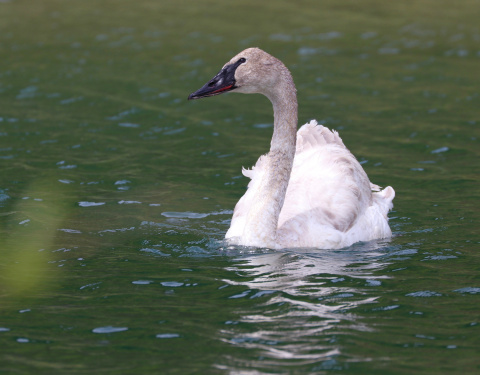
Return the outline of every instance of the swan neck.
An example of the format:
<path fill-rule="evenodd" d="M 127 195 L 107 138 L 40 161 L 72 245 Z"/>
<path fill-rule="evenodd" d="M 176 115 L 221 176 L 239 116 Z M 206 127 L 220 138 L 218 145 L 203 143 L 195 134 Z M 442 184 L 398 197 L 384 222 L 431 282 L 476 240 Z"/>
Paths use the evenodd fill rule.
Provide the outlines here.
<path fill-rule="evenodd" d="M 288 149 L 289 151 L 294 153 L 295 149 L 298 115 L 298 107 L 295 87 L 290 76 L 290 83 L 288 80 L 279 85 L 277 92 L 269 97 L 273 105 L 274 117 L 274 127 L 271 145 L 271 151 L 278 149 Z"/>
<path fill-rule="evenodd" d="M 277 239 L 278 221 L 284 202 L 289 182 L 295 154 L 296 144 L 297 116 L 297 106 L 296 91 L 290 74 L 287 70 L 286 80 L 279 83 L 276 88 L 268 97 L 273 104 L 274 116 L 274 128 L 270 150 L 266 157 L 266 167 L 252 206 L 248 214 L 244 233 L 245 245 L 259 245 L 272 248 L 277 247 Z"/>

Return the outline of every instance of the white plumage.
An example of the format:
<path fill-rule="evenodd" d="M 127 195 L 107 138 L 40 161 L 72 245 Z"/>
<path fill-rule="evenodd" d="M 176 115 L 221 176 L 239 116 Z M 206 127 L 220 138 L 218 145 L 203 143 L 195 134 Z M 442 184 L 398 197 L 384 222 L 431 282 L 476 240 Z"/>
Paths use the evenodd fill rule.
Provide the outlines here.
<path fill-rule="evenodd" d="M 247 93 L 263 93 L 273 102 L 275 122 L 270 152 L 260 157 L 255 166 L 250 170 L 243 170 L 243 174 L 251 179 L 247 191 L 236 205 L 231 224 L 226 236 L 228 243 L 247 246 L 279 248 L 305 247 L 326 248 L 342 248 L 359 241 L 367 241 L 391 236 L 387 214 L 393 205 L 392 201 L 395 195 L 393 188 L 388 187 L 381 191 L 377 185 L 371 184 L 363 168 L 345 146 L 336 131 L 331 131 L 314 120 L 304 125 L 296 132 L 297 120 L 296 90 L 288 70 L 280 61 L 258 48 L 250 48 L 235 56 L 214 79 L 190 97 L 194 98 L 213 95 L 230 90 Z M 233 70 L 233 85 L 224 71 L 232 75 L 232 67 L 237 64 Z M 206 87 L 215 91 L 201 92 Z"/>
<path fill-rule="evenodd" d="M 337 132 L 331 131 L 313 120 L 300 128 L 297 134 L 297 144 L 293 166 L 283 206 L 278 221 L 277 248 L 301 247 L 332 248 L 342 248 L 359 241 L 390 237 L 391 231 L 388 225 L 387 213 L 393 206 L 394 190 L 390 186 L 378 193 L 371 190 L 379 190 L 378 186 L 371 184 L 361 165 L 344 145 Z M 225 236 L 233 243 L 241 241 L 247 215 L 265 172 L 267 165 L 265 156 L 261 156 L 252 170 L 243 170 L 243 174 L 251 179 L 246 193 L 239 201 L 235 208 L 230 228 Z"/>

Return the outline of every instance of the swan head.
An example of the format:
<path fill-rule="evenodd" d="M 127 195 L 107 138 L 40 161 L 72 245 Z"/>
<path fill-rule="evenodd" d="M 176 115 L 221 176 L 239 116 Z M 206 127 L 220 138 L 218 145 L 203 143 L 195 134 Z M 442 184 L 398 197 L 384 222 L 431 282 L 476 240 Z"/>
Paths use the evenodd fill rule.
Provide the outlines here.
<path fill-rule="evenodd" d="M 214 77 L 201 88 L 188 96 L 189 101 L 190 100 L 213 96 L 232 91 L 242 93 L 260 93 L 269 97 L 278 85 L 279 79 L 282 74 L 288 78 L 293 83 L 289 72 L 282 62 L 259 48 L 248 48 L 238 54 L 225 64 L 218 74 Z"/>

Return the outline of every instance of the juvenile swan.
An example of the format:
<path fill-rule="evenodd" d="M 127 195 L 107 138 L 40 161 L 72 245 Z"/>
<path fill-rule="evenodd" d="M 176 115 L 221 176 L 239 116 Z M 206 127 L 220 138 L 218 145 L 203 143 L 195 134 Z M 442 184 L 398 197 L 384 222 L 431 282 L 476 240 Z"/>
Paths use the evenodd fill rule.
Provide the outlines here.
<path fill-rule="evenodd" d="M 290 72 L 281 61 L 258 48 L 248 48 L 231 59 L 214 78 L 197 91 L 189 95 L 188 100 L 212 96 L 231 91 L 242 93 L 259 93 L 264 95 L 273 103 L 274 117 L 274 127 L 270 150 L 266 155 L 261 156 L 251 170 L 243 170 L 243 174 L 251 179 L 246 192 L 236 205 L 230 227 L 225 236 L 229 244 L 257 247 L 277 248 L 308 247 L 330 249 L 346 247 L 358 241 L 367 241 L 391 236 L 387 214 L 393 206 L 394 190 L 390 186 L 381 191 L 377 185 L 371 184 L 363 168 L 345 146 L 336 131 L 332 131 L 312 120 L 297 131 L 297 106 L 296 89 Z"/>

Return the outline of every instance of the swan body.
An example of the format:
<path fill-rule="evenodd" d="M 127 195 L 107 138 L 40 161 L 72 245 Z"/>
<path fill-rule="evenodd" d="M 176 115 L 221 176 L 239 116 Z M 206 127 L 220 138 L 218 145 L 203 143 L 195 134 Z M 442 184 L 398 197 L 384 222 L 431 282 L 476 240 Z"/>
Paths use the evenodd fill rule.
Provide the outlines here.
<path fill-rule="evenodd" d="M 189 100 L 221 94 L 230 91 L 245 93 L 260 93 L 268 97 L 273 104 L 274 114 L 274 129 L 269 153 L 260 157 L 252 170 L 243 169 L 243 174 L 251 179 L 246 192 L 236 205 L 230 227 L 225 236 L 229 244 L 246 246 L 276 248 L 310 247 L 335 249 L 349 246 L 356 242 L 391 237 L 391 231 L 388 224 L 388 212 L 393 206 L 394 190 L 389 186 L 383 190 L 371 183 L 361 165 L 346 147 L 336 131 L 332 131 L 312 120 L 297 131 L 297 107 L 296 90 L 290 72 L 280 60 L 257 48 L 248 48 L 232 58 L 213 79 L 200 89 L 190 95 Z"/>

